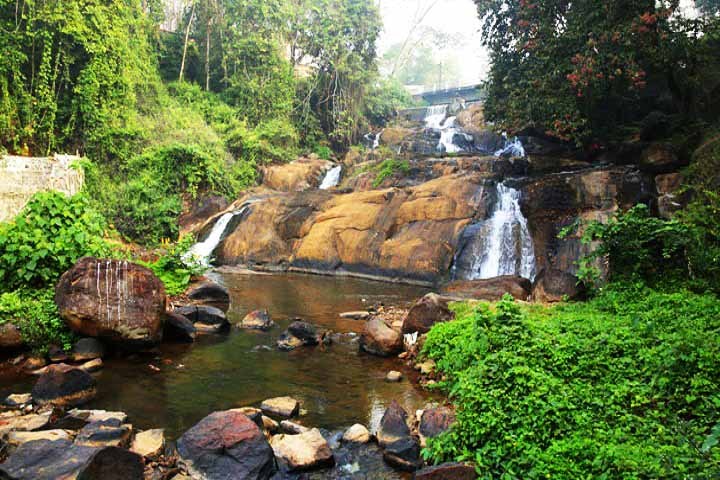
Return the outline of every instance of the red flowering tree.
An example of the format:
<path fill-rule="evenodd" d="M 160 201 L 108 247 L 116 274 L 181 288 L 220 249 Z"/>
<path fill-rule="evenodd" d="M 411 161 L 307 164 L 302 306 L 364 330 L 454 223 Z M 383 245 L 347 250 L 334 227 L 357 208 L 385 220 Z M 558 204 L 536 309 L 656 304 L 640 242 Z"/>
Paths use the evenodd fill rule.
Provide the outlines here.
<path fill-rule="evenodd" d="M 687 114 L 695 84 L 699 81 L 703 62 L 703 32 L 717 20 L 710 17 L 687 19 L 678 14 L 679 1 L 633 0 L 475 0 L 483 25 L 484 42 L 491 50 L 492 66 L 488 84 L 487 117 L 509 131 L 532 127 L 546 134 L 582 145 L 601 144 L 630 136 L 649 113 L 659 111 L 672 117 Z"/>

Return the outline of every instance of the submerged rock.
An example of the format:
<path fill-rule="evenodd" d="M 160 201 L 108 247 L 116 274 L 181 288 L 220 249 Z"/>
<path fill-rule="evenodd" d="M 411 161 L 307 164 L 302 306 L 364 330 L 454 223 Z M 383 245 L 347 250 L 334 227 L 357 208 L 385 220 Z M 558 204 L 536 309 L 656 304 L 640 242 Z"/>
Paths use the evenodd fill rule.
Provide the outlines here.
<path fill-rule="evenodd" d="M 106 354 L 105 346 L 98 340 L 94 338 L 82 338 L 74 344 L 72 352 L 73 360 L 77 362 L 82 362 L 101 358 Z"/>
<path fill-rule="evenodd" d="M 149 269 L 126 261 L 116 260 L 104 260 L 88 257 L 80 260 L 60 278 L 55 291 L 55 300 L 61 317 L 72 330 L 81 335 L 99 338 L 128 347 L 142 347 L 159 342 L 161 338 L 166 302 L 164 286 L 158 277 Z"/>
<path fill-rule="evenodd" d="M 167 312 L 165 321 L 163 338 L 167 340 L 180 342 L 191 343 L 195 341 L 197 334 L 197 330 L 191 321 L 181 314 L 174 312 Z"/>
<path fill-rule="evenodd" d="M 245 415 L 238 411 L 220 411 L 209 415 L 182 435 L 177 443 L 177 449 L 181 460 L 187 467 L 193 477 L 212 479 L 219 478 L 257 480 L 265 480 L 271 478 L 276 470 L 273 451 L 259 427 Z"/>
<path fill-rule="evenodd" d="M 60 406 L 77 405 L 87 402 L 96 396 L 96 383 L 92 376 L 83 370 L 63 364 L 46 366 L 46 371 L 40 376 L 32 390 L 32 397 L 38 404 L 45 404 L 49 403 Z"/>
<path fill-rule="evenodd" d="M 299 401 L 291 397 L 286 396 L 284 397 L 278 397 L 265 400 L 261 403 L 260 409 L 267 414 L 272 414 L 288 418 L 295 416 L 299 413 L 300 405 Z"/>
<path fill-rule="evenodd" d="M 261 330 L 265 331 L 271 329 L 274 325 L 267 310 L 256 310 L 247 314 L 239 324 L 240 328 L 249 329 Z"/>
<path fill-rule="evenodd" d="M 296 435 L 288 435 L 282 434 L 273 436 L 270 441 L 271 446 L 282 468 L 289 471 L 308 470 L 333 464 L 333 454 L 327 442 L 318 429 L 312 429 Z"/>
<path fill-rule="evenodd" d="M 195 303 L 205 305 L 212 306 L 220 309 L 226 313 L 229 308 L 230 302 L 230 296 L 227 288 L 212 281 L 206 281 L 190 287 L 187 293 L 187 297 Z"/>
<path fill-rule="evenodd" d="M 365 325 L 360 340 L 360 348 L 370 354 L 382 356 L 391 356 L 397 354 L 402 350 L 403 344 L 402 335 L 397 331 L 388 326 L 383 318 L 377 316 L 370 319 Z"/>
<path fill-rule="evenodd" d="M 447 300 L 440 296 L 434 293 L 429 293 L 417 301 L 411 308 L 403 321 L 402 334 L 409 334 L 417 332 L 422 334 L 428 332 L 435 323 L 448 321 L 454 319 L 454 313 L 449 310 Z"/>

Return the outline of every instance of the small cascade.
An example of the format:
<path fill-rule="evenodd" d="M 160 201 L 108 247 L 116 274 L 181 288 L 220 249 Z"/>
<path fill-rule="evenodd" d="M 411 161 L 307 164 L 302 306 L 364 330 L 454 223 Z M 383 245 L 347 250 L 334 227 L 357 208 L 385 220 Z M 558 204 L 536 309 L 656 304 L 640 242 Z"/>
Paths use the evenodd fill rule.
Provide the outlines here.
<path fill-rule="evenodd" d="M 431 129 L 440 130 L 444 121 L 446 120 L 448 105 L 434 105 L 427 108 L 424 121 L 426 127 Z"/>
<path fill-rule="evenodd" d="M 342 166 L 338 165 L 328 170 L 319 187 L 322 190 L 326 190 L 337 186 L 340 182 L 342 170 Z"/>
<path fill-rule="evenodd" d="M 527 222 L 520 209 L 520 191 L 499 182 L 496 188 L 496 203 L 490 218 L 467 228 L 453 266 L 453 275 L 454 279 L 471 280 L 485 279 L 508 275 L 517 275 L 534 280 L 536 266 L 533 242 L 528 227 Z"/>
<path fill-rule="evenodd" d="M 193 245 L 183 257 L 186 262 L 195 262 L 205 266 L 209 266 L 212 254 L 224 237 L 229 224 L 235 216 L 244 214 L 250 208 L 246 205 L 239 210 L 223 214 L 214 224 L 210 233 L 206 239 Z"/>
<path fill-rule="evenodd" d="M 455 127 L 457 117 L 453 116 L 447 118 L 440 127 L 441 136 L 437 147 L 439 151 L 447 153 L 455 153 L 459 152 L 463 149 L 454 143 L 455 134 L 462 134 L 461 130 Z"/>
<path fill-rule="evenodd" d="M 380 141 L 384 130 L 382 130 L 377 133 L 368 133 L 364 135 L 365 146 L 373 150 L 377 149 L 380 145 Z"/>
<path fill-rule="evenodd" d="M 505 139 L 505 145 L 500 149 L 495 152 L 495 157 L 519 157 L 521 158 L 526 156 L 525 150 L 523 145 L 519 138 L 516 137 L 511 140 L 506 137 L 508 136 L 502 135 Z"/>

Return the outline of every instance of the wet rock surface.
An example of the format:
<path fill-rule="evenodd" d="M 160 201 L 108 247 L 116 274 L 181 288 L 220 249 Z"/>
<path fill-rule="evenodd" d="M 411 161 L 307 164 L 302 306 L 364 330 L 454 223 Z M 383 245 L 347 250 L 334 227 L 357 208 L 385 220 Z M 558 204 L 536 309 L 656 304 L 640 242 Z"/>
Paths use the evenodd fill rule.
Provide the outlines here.
<path fill-rule="evenodd" d="M 32 390 L 32 398 L 40 404 L 67 405 L 78 405 L 87 402 L 96 396 L 96 383 L 92 376 L 83 370 L 62 364 L 48 366 L 45 372 L 38 379 Z"/>
<path fill-rule="evenodd" d="M 265 437 L 256 424 L 241 412 L 235 411 L 225 411 L 210 414 L 180 437 L 177 443 L 177 448 L 181 459 L 191 473 L 202 478 L 241 478 L 251 480 L 263 480 L 271 478 L 276 469 L 273 451 Z"/>
<path fill-rule="evenodd" d="M 256 310 L 247 314 L 243 319 L 239 325 L 240 328 L 260 330 L 266 331 L 271 329 L 274 325 L 274 324 L 267 310 Z"/>
<path fill-rule="evenodd" d="M 403 345 L 402 334 L 388 325 L 385 319 L 379 316 L 375 316 L 368 321 L 365 325 L 360 340 L 360 348 L 366 352 L 374 355 L 383 356 L 389 356 L 397 354 L 402 350 Z"/>
<path fill-rule="evenodd" d="M 394 400 L 387 409 L 382 417 L 377 435 L 378 442 L 383 451 L 383 457 L 391 466 L 403 470 L 412 471 L 422 467 L 422 461 L 420 458 L 420 445 L 418 440 L 413 436 L 407 423 L 407 412 Z"/>
<path fill-rule="evenodd" d="M 194 342 L 197 336 L 197 330 L 192 322 L 185 316 L 175 312 L 167 312 L 165 321 L 163 339 L 169 341 L 188 343 Z"/>
<path fill-rule="evenodd" d="M 116 260 L 105 260 L 89 257 L 79 260 L 72 268 L 62 275 L 56 287 L 55 299 L 60 316 L 71 329 L 81 335 L 97 338 L 131 348 L 143 347 L 159 342 L 162 335 L 162 327 L 166 305 L 166 297 L 164 287 L 159 278 L 149 269 L 126 261 Z"/>
<path fill-rule="evenodd" d="M 433 325 L 439 322 L 445 322 L 454 319 L 454 313 L 449 310 L 447 300 L 434 293 L 429 293 L 419 300 L 411 307 L 403 321 L 402 334 L 416 333 L 427 333 Z"/>

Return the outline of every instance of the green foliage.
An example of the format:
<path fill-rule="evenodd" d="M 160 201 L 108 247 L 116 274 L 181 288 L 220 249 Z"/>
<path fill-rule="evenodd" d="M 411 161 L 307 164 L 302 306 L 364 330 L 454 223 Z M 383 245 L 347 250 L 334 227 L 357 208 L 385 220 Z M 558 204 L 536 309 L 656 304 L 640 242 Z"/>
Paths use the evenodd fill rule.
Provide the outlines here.
<path fill-rule="evenodd" d="M 686 286 L 701 290 L 717 288 L 720 283 L 720 250 L 715 236 L 715 245 L 711 244 L 706 226 L 698 222 L 671 219 L 667 220 L 651 216 L 649 208 L 644 205 L 638 205 L 626 212 L 621 212 L 605 223 L 594 221 L 586 225 L 582 238 L 583 243 L 597 245 L 590 255 L 580 260 L 580 273 L 589 284 L 598 277 L 592 265 L 598 260 L 607 261 L 611 281 L 631 281 L 640 280 L 655 286 L 669 287 Z M 718 231 L 718 217 L 701 216 L 704 223 L 711 222 Z M 694 209 L 686 213 L 685 218 L 698 215 Z"/>
<path fill-rule="evenodd" d="M 37 353 L 45 353 L 50 345 L 58 345 L 68 352 L 72 345 L 73 335 L 59 316 L 55 303 L 53 290 L 48 288 L 39 290 L 23 290 L 0 294 L 0 324 L 8 322 L 13 324 L 19 329 L 24 342 Z"/>
<path fill-rule="evenodd" d="M 550 308 L 536 305 L 520 306 L 507 297 L 493 308 L 483 304 L 453 304 L 458 320 L 434 325 L 423 348 L 423 355 L 435 360 L 446 381 L 442 383 L 457 408 L 457 423 L 449 432 L 431 440 L 423 455 L 436 461 L 465 460 L 475 461 L 482 479 L 599 478 L 609 479 L 675 478 L 713 478 L 720 474 L 720 452 L 713 440 L 720 417 L 720 396 L 716 387 L 720 381 L 720 344 L 715 340 L 720 324 L 720 300 L 712 295 L 696 295 L 683 290 L 667 295 L 636 284 L 608 286 L 601 295 L 588 303 L 568 304 Z"/>
<path fill-rule="evenodd" d="M 323 145 L 319 145 L 315 147 L 314 153 L 316 153 L 320 159 L 326 160 L 330 160 L 332 156 L 332 150 L 327 146 Z"/>
<path fill-rule="evenodd" d="M 700 116 L 711 114 L 705 85 L 716 85 L 717 73 L 718 59 L 713 38 L 720 22 L 714 15 L 688 20 L 678 13 L 679 2 L 646 0 L 629 2 L 619 0 L 602 2 L 587 0 L 569 2 L 561 0 L 512 1 L 475 0 L 483 26 L 484 42 L 491 50 L 492 64 L 484 110 L 489 120 L 499 122 L 499 127 L 510 132 L 530 127 L 579 144 L 589 145 L 627 138 L 629 134 L 637 133 L 639 122 L 652 112 L 659 111 L 671 116 L 680 128 Z"/>
<path fill-rule="evenodd" d="M 384 180 L 398 174 L 407 174 L 410 170 L 409 162 L 405 160 L 387 159 L 375 166 L 374 169 L 377 173 L 372 185 L 374 189 L 378 187 L 384 182 Z"/>
<path fill-rule="evenodd" d="M 391 79 L 387 79 L 376 84 L 368 94 L 365 106 L 365 116 L 370 123 L 377 126 L 385 126 L 387 122 L 396 116 L 399 110 L 413 106 L 413 101 L 411 96 L 407 90 L 397 80 Z"/>
<path fill-rule="evenodd" d="M 109 252 L 109 247 L 103 238 L 106 226 L 104 218 L 91 207 L 87 197 L 81 194 L 71 197 L 55 192 L 44 192 L 34 195 L 19 215 L 11 222 L 0 224 L 0 291 L 8 292 L 23 288 L 44 288 L 52 286 L 59 276 L 73 265 L 79 258 L 90 255 L 100 256 Z"/>
<path fill-rule="evenodd" d="M 200 275 L 205 271 L 205 267 L 199 264 L 194 263 L 184 257 L 194 242 L 194 236 L 186 236 L 176 244 L 170 247 L 161 255 L 159 259 L 153 262 L 137 262 L 149 268 L 160 278 L 164 285 L 168 295 L 178 295 L 184 292 L 188 287 L 192 278 Z"/>

